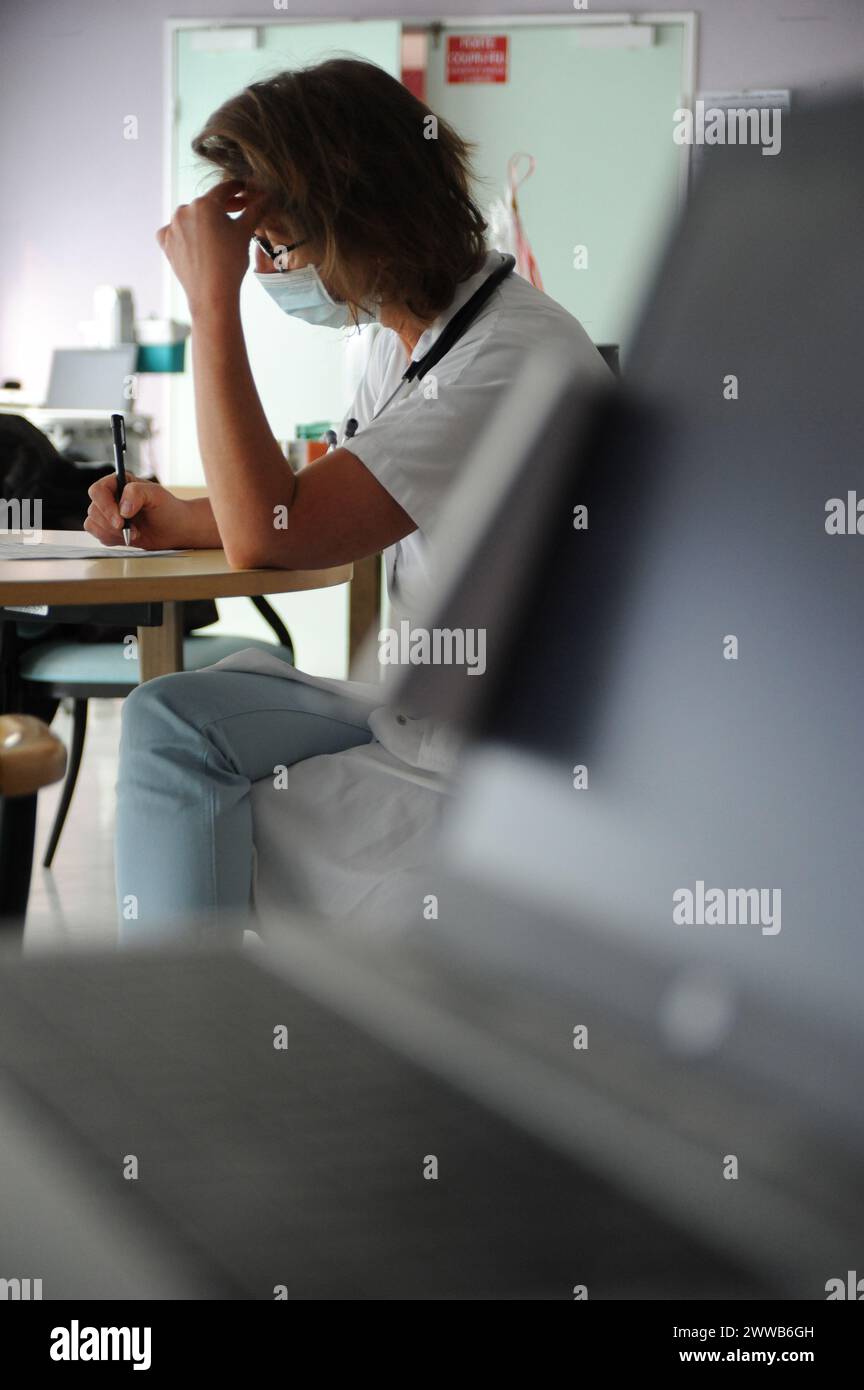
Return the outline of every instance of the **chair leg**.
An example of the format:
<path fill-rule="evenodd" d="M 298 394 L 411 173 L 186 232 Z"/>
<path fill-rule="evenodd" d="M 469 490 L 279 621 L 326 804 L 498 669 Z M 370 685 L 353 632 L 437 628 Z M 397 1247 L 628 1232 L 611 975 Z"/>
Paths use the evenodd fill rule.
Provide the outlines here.
<path fill-rule="evenodd" d="M 43 866 L 47 868 L 51 867 L 71 803 L 75 788 L 82 758 L 86 732 L 88 712 L 88 699 L 74 699 L 73 712 L 73 727 L 66 774 L 59 803 L 56 812 L 43 860 Z"/>
<path fill-rule="evenodd" d="M 290 651 L 292 663 L 294 659 L 294 651 L 293 642 L 288 629 L 273 607 L 263 596 L 251 596 L 251 602 L 270 627 L 276 637 L 278 642 Z"/>
<path fill-rule="evenodd" d="M 22 933 L 28 898 L 32 864 L 33 845 L 35 836 L 37 796 L 33 795 L 0 800 L 0 929 L 4 933 L 14 931 Z"/>

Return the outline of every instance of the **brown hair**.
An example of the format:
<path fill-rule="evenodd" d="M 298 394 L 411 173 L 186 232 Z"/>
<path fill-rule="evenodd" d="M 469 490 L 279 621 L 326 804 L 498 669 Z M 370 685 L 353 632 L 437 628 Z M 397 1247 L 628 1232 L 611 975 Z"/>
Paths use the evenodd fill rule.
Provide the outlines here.
<path fill-rule="evenodd" d="M 308 237 L 324 249 L 319 271 L 333 294 L 355 308 L 368 307 L 376 300 L 405 302 L 417 317 L 430 321 L 450 304 L 458 283 L 480 269 L 484 256 L 486 223 L 471 193 L 470 145 L 396 79 L 372 63 L 345 57 L 257 81 L 226 102 L 211 116 L 191 144 L 194 152 L 222 169 L 226 178 L 242 180 L 268 196 L 266 224 L 293 238 Z"/>

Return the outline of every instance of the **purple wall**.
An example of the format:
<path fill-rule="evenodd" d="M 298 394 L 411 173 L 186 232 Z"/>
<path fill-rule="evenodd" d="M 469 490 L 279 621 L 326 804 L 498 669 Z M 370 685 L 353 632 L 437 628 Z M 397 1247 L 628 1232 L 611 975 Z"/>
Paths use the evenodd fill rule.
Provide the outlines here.
<path fill-rule="evenodd" d="M 0 215 L 0 376 L 23 376 L 29 395 L 43 388 L 52 346 L 77 343 L 77 322 L 91 316 L 92 292 L 97 283 L 131 284 L 139 315 L 161 310 L 162 263 L 153 235 L 162 220 L 163 20 L 169 17 L 247 17 L 266 23 L 286 15 L 271 4 L 232 0 L 47 0 L 3 5 L 0 33 L 0 122 L 6 154 L 7 185 Z M 631 4 L 590 0 L 590 12 L 696 9 L 700 17 L 698 86 L 705 89 L 763 86 L 818 87 L 861 78 L 864 53 L 864 3 L 860 0 L 703 0 L 699 3 Z M 463 0 L 465 15 L 571 11 L 561 0 Z M 457 5 L 417 0 L 361 0 L 360 12 L 369 16 L 426 16 L 457 9 Z M 317 18 L 355 13 L 353 0 L 297 0 L 290 13 Z M 143 382 L 139 408 L 159 410 L 159 378 Z M 131 114 L 139 119 L 139 140 L 123 140 L 122 119 Z"/>

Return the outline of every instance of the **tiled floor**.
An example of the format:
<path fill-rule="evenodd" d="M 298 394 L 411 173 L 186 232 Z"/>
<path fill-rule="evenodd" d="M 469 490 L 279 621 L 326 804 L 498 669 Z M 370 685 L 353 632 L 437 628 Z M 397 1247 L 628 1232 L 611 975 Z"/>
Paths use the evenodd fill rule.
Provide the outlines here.
<path fill-rule="evenodd" d="M 113 841 L 117 752 L 119 743 L 121 700 L 94 700 L 90 702 L 87 738 L 78 784 L 52 870 L 42 868 L 41 861 L 60 791 L 60 784 L 40 792 L 34 864 L 25 937 L 27 951 L 113 944 L 116 938 L 113 878 Z M 72 723 L 64 709 L 55 718 L 53 728 L 68 746 Z"/>

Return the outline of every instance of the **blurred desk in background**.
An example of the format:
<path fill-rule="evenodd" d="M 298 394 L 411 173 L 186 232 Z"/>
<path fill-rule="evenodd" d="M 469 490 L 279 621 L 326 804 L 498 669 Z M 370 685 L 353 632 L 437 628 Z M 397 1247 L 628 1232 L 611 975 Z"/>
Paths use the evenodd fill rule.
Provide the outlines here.
<path fill-rule="evenodd" d="M 0 414 L 17 415 L 27 420 L 47 436 L 58 452 L 70 449 L 83 456 L 83 463 L 108 463 L 113 459 L 109 411 L 33 405 L 14 398 L 20 393 L 5 390 L 0 392 Z M 127 464 L 134 473 L 152 471 L 152 466 L 147 456 L 149 443 L 153 436 L 153 424 L 151 415 L 133 413 L 131 409 L 124 413 L 127 442 Z"/>

